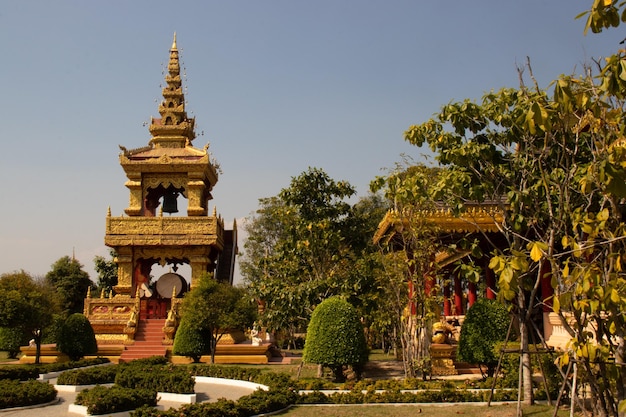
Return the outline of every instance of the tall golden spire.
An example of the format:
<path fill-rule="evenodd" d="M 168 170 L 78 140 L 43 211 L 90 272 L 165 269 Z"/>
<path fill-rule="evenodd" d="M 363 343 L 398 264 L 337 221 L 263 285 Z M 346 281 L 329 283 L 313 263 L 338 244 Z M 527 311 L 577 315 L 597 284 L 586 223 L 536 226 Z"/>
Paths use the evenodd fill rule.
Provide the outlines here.
<path fill-rule="evenodd" d="M 181 148 L 190 145 L 191 141 L 195 138 L 194 126 L 195 122 L 194 118 L 188 118 L 185 108 L 185 102 L 180 74 L 179 55 L 176 40 L 176 33 L 174 33 L 173 43 L 170 49 L 170 56 L 168 66 L 168 72 L 165 77 L 166 86 L 162 89 L 163 99 L 158 108 L 158 111 L 161 116 L 161 119 L 152 119 L 149 130 L 152 135 L 151 144 L 158 148 Z"/>

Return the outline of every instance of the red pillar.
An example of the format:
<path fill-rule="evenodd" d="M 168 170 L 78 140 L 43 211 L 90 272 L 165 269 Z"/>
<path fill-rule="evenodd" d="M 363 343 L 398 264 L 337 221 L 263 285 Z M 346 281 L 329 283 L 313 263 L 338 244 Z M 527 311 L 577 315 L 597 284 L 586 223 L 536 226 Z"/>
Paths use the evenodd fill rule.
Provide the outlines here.
<path fill-rule="evenodd" d="M 470 307 L 476 302 L 477 298 L 477 287 L 475 283 L 471 282 L 468 285 L 468 291 L 469 289 L 468 298 L 468 308 Z"/>
<path fill-rule="evenodd" d="M 459 276 L 454 276 L 454 306 L 455 308 L 454 315 L 460 315 L 464 314 L 463 303 L 463 298 L 461 280 Z"/>
<path fill-rule="evenodd" d="M 425 277 L 424 286 L 425 295 L 430 297 L 431 293 L 431 292 L 434 286 L 434 279 L 430 276 L 427 276 Z"/>
<path fill-rule="evenodd" d="M 450 316 L 452 315 L 451 308 L 451 296 L 450 287 L 449 283 L 444 283 L 443 286 L 443 293 L 444 297 L 443 306 L 444 313 L 443 311 L 444 316 Z"/>
<path fill-rule="evenodd" d="M 486 298 L 489 299 L 496 299 L 496 294 L 495 292 L 496 284 L 494 271 L 487 267 L 485 268 L 486 282 Z"/>
<path fill-rule="evenodd" d="M 543 302 L 542 309 L 543 312 L 551 312 L 553 309 L 553 302 L 552 297 L 554 293 L 554 290 L 551 283 L 552 274 L 550 265 L 546 262 L 544 262 L 541 267 L 541 298 Z"/>

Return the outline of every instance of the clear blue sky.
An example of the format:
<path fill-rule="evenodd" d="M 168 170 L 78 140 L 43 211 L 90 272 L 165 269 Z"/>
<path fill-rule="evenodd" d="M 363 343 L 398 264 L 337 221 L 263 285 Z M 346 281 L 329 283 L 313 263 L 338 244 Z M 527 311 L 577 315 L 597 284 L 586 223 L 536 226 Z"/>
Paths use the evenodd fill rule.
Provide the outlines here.
<path fill-rule="evenodd" d="M 113 215 L 120 215 L 129 202 L 124 173 L 118 162 L 119 144 L 132 148 L 145 146 L 151 137 L 143 123 L 156 116 L 164 66 L 175 30 L 186 74 L 188 110 L 196 117 L 199 135 L 193 144 L 200 149 L 207 141 L 223 170 L 211 203 L 227 221 L 248 216 L 256 209 L 259 198 L 275 195 L 308 166 L 323 168 L 336 180 L 346 180 L 356 186 L 360 195 L 367 195 L 368 182 L 401 159 L 402 152 L 420 160 L 421 151 L 403 142 L 402 133 L 409 125 L 423 122 L 450 100 L 478 99 L 488 90 L 518 86 L 517 68 L 530 56 L 538 82 L 544 87 L 561 73 L 581 72 L 582 64 L 617 51 L 624 30 L 583 36 L 583 21 L 573 18 L 590 6 L 592 0 L 484 0 L 432 1 L 410 0 L 123 1 L 5 0 L 0 5 L 1 98 L 0 103 L 0 173 L 3 184 L 0 201 L 0 273 L 23 269 L 35 275 L 44 275 L 58 258 L 75 253 L 95 281 L 92 257 L 109 253 L 103 245 L 105 212 L 110 205 Z"/>

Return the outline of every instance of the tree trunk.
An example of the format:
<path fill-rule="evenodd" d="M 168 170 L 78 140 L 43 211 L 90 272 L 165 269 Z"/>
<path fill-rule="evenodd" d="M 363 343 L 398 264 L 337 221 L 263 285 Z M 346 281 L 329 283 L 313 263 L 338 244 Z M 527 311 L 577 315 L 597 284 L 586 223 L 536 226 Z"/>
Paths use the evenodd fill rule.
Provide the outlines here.
<path fill-rule="evenodd" d="M 214 364 L 215 362 L 215 355 L 216 351 L 217 339 L 216 337 L 212 335 L 211 338 L 210 343 L 210 350 L 211 364 Z"/>
<path fill-rule="evenodd" d="M 526 299 L 523 288 L 520 286 L 517 297 L 518 317 L 520 333 L 520 373 L 521 371 L 520 379 L 522 386 L 518 388 L 523 394 L 523 404 L 530 405 L 534 404 L 533 388 L 532 383 L 532 368 L 529 350 L 529 331 L 531 331 L 530 326 L 528 326 L 527 315 L 528 308 L 526 305 Z"/>
<path fill-rule="evenodd" d="M 36 347 L 35 364 L 40 364 L 41 352 L 42 333 L 40 329 L 38 329 L 33 332 L 34 334 L 34 338 Z"/>
<path fill-rule="evenodd" d="M 523 396 L 524 404 L 529 405 L 534 404 L 532 377 L 532 368 L 529 350 L 529 329 L 526 322 L 520 322 L 520 341 L 522 368 L 522 374 Z"/>
<path fill-rule="evenodd" d="M 626 342 L 623 337 L 619 337 L 615 355 L 616 363 L 618 364 L 622 364 L 621 366 L 617 365 L 617 398 L 618 406 L 621 401 L 626 401 L 626 365 L 623 364 L 626 363 Z M 626 412 L 619 413 L 619 417 L 626 417 Z"/>

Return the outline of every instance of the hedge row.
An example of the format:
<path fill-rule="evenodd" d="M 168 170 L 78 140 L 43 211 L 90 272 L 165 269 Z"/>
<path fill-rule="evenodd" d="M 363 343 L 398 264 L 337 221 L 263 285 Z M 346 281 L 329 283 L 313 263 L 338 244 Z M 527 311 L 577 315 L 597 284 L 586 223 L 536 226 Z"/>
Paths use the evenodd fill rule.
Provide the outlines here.
<path fill-rule="evenodd" d="M 429 391 L 415 394 L 396 391 L 389 391 L 382 393 L 369 392 L 365 393 L 357 392 L 339 393 L 328 396 L 319 391 L 304 395 L 298 395 L 295 391 L 287 389 L 271 389 L 267 391 L 259 390 L 250 395 L 242 397 L 237 402 L 224 400 L 213 403 L 204 403 L 185 405 L 177 410 L 160 411 L 150 407 L 142 407 L 133 412 L 133 417 L 200 417 L 209 415 L 213 417 L 246 417 L 274 412 L 295 404 L 353 404 L 376 403 L 429 403 L 483 401 L 487 401 L 488 392 L 475 393 L 464 390 L 455 390 L 449 389 L 438 391 Z M 493 401 L 513 401 L 518 397 L 515 390 L 503 392 L 496 392 Z"/>
<path fill-rule="evenodd" d="M 261 370 L 257 368 L 250 368 L 235 366 L 200 365 L 199 365 L 195 364 L 186 367 L 193 376 L 200 376 L 221 378 L 241 380 L 244 381 L 250 381 L 259 382 L 255 380 L 261 375 Z"/>
<path fill-rule="evenodd" d="M 268 391 L 259 390 L 249 395 L 240 398 L 238 402 L 221 399 L 213 403 L 200 403 L 184 405 L 178 409 L 171 409 L 167 411 L 160 411 L 151 407 L 142 407 L 136 410 L 132 414 L 133 417 L 203 417 L 207 416 L 216 417 L 247 417 L 269 413 L 284 409 L 290 405 L 295 404 L 298 396 L 294 391 L 282 389 L 272 389 Z"/>
<path fill-rule="evenodd" d="M 149 406 L 154 407 L 157 403 L 157 393 L 153 390 L 138 388 L 135 389 L 116 386 L 109 388 L 102 386 L 97 386 L 88 390 L 84 390 L 77 395 L 75 403 L 87 407 L 87 413 L 96 415 L 114 413 L 131 410 L 144 406 Z"/>
<path fill-rule="evenodd" d="M 5 379 L 25 381 L 31 379 L 37 379 L 40 374 L 62 371 L 70 369 L 83 367 L 101 364 L 110 362 L 105 358 L 96 358 L 94 359 L 74 361 L 60 363 L 42 364 L 36 365 L 32 364 L 20 365 L 6 365 L 0 367 L 0 380 L 5 380 Z"/>
<path fill-rule="evenodd" d="M 471 391 L 463 389 L 458 390 L 452 389 L 443 389 L 441 390 L 427 390 L 415 393 L 395 390 L 380 392 L 369 391 L 365 392 L 356 391 L 335 393 L 330 395 L 326 395 L 320 391 L 316 391 L 306 394 L 301 394 L 298 400 L 298 404 L 355 404 L 378 403 L 440 403 L 463 402 L 483 402 L 488 400 L 489 396 L 489 391 Z M 517 399 L 517 390 L 506 390 L 504 391 L 495 391 L 492 401 L 513 401 Z"/>
<path fill-rule="evenodd" d="M 70 370 L 62 373 L 57 379 L 57 384 L 62 385 L 89 385 L 113 383 L 118 371 L 118 365 L 110 365 L 112 366 L 94 367 L 83 369 Z"/>
<path fill-rule="evenodd" d="M 148 389 L 157 392 L 164 392 L 182 394 L 190 394 L 194 392 L 195 381 L 193 377 L 184 367 L 180 367 L 173 365 L 155 365 L 153 366 L 132 366 L 120 367 L 115 378 L 114 383 L 122 387 Z"/>
<path fill-rule="evenodd" d="M 0 381 L 0 409 L 18 407 L 46 403 L 52 401 L 56 398 L 57 392 L 53 385 L 32 380 L 25 382 L 14 380 L 5 379 Z"/>
<path fill-rule="evenodd" d="M 71 370 L 63 373 L 57 378 L 57 384 L 64 385 L 89 385 L 114 383 L 116 376 L 121 370 L 130 368 L 137 369 L 141 369 L 145 372 L 148 369 L 152 369 L 156 366 L 161 368 L 169 364 L 165 357 L 149 357 L 151 358 L 140 359 L 125 363 L 103 367 L 94 367 Z"/>

